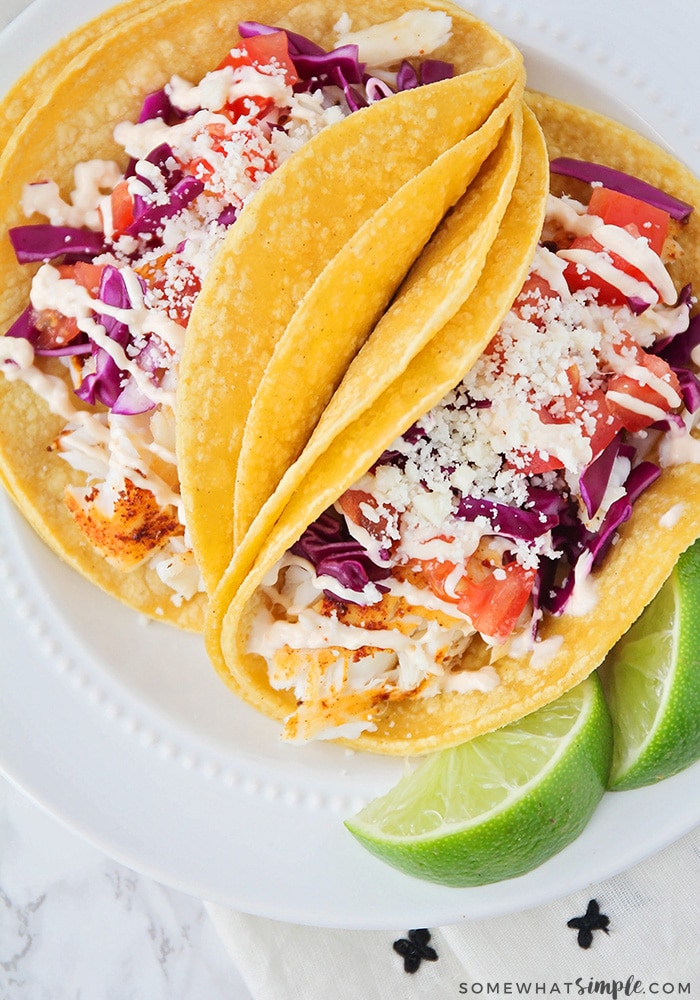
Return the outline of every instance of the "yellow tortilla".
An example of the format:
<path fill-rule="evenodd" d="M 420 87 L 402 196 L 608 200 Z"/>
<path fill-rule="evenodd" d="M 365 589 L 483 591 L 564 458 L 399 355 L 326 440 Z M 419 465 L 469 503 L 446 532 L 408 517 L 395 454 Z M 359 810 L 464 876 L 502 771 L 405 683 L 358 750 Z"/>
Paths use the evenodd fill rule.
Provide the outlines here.
<path fill-rule="evenodd" d="M 512 46 L 459 8 L 444 4 L 427 4 L 453 15 L 453 38 L 436 54 L 457 62 L 463 73 L 443 82 L 398 95 L 373 106 L 322 133 L 294 156 L 294 171 L 277 171 L 238 219 L 193 312 L 178 390 L 178 457 L 189 530 L 208 592 L 212 592 L 225 570 L 236 545 L 287 466 L 304 445 L 332 389 L 445 209 L 464 189 L 486 149 L 466 150 L 471 166 L 460 164 L 460 151 L 423 180 L 432 197 L 416 215 L 408 182 L 479 127 L 512 87 L 521 88 L 521 59 Z M 305 364 L 305 379 L 315 376 L 314 384 L 289 392 L 290 360 L 302 358 L 310 321 L 309 343 L 327 349 Z M 238 496 L 246 508 L 234 516 L 236 478 L 244 429 L 252 403 L 253 413 Z M 372 6 L 372 22 L 388 19 L 407 8 L 392 1 Z M 370 251 L 385 262 L 372 272 L 357 255 Z M 327 26 L 335 23 L 344 6 L 327 8 Z M 391 221 L 399 216 L 411 227 L 402 233 Z M 264 481 L 255 476 L 267 459 L 271 462 Z M 397 198 L 381 218 L 376 215 L 394 194 Z M 282 426 L 287 436 L 278 448 L 277 430 Z M 433 185 L 450 182 L 443 195 Z M 260 387 L 262 394 L 259 406 L 253 402 Z M 353 315 L 358 298 L 364 310 Z"/>
<path fill-rule="evenodd" d="M 126 0 L 64 36 L 40 57 L 8 90 L 0 103 L 0 150 L 4 150 L 11 138 L 12 134 L 35 101 L 46 101 L 53 91 L 55 78 L 59 76 L 71 59 L 128 19 L 154 6 L 151 0 Z"/>
<path fill-rule="evenodd" d="M 7 329 L 27 303 L 33 268 L 17 264 L 5 230 L 25 223 L 20 204 L 23 185 L 37 180 L 54 179 L 64 193 L 71 190 L 74 164 L 91 158 L 116 159 L 123 155 L 112 139 L 113 127 L 122 120 L 136 120 L 145 94 L 158 89 L 175 73 L 194 81 L 219 62 L 237 40 L 237 22 L 248 18 L 297 29 L 329 47 L 334 39 L 333 27 L 347 5 L 319 3 L 290 4 L 287 0 L 257 0 L 252 4 L 231 4 L 229 0 L 169 0 L 159 4 L 116 8 L 107 18 L 90 23 L 45 57 L 32 76 L 26 103 L 17 104 L 17 87 L 11 92 L 5 118 L 11 132 L 0 161 L 0 211 L 4 222 L 0 244 L 0 274 L 3 284 L 0 329 Z M 203 593 L 177 607 L 170 591 L 150 568 L 138 567 L 128 572 L 112 568 L 92 547 L 63 504 L 65 486 L 80 479 L 61 458 L 46 449 L 63 425 L 23 383 L 0 380 L 0 479 L 36 531 L 68 563 L 111 594 L 145 614 L 187 628 L 202 628 L 205 599 Z M 465 53 L 465 66 L 476 73 L 478 93 L 470 97 L 459 79 L 399 96 L 399 108 L 406 108 L 396 143 L 405 142 L 403 158 L 397 147 L 386 164 L 407 179 L 420 168 L 420 155 L 412 164 L 404 151 L 424 136 L 425 123 L 410 110 L 425 111 L 423 91 L 436 93 L 432 114 L 449 108 L 442 143 L 446 149 L 481 121 L 512 84 L 522 66 L 519 54 L 496 33 L 448 2 L 424 5 L 455 12 L 455 41 Z M 354 28 L 399 15 L 406 7 L 397 0 L 388 0 L 352 11 Z M 298 215 L 305 215 L 311 191 L 303 198 L 303 178 L 290 159 L 276 181 L 293 200 L 299 198 Z M 249 345 L 251 372 L 243 376 L 254 392 L 263 348 Z M 267 243 L 265 230 L 247 230 L 244 218 L 239 232 L 254 243 L 252 257 Z M 383 203 L 383 197 L 361 191 L 365 216 Z M 230 287 L 237 277 L 224 267 L 213 276 Z M 251 335 L 264 344 L 258 314 L 252 316 Z M 356 153 L 353 144 L 335 153 L 336 164 Z M 386 115 L 380 104 L 367 110 L 370 120 Z M 437 155 L 432 149 L 420 154 L 429 162 Z M 69 58 L 58 72 L 62 50 Z M 105 29 L 93 43 L 94 32 L 101 24 Z M 350 124 L 347 139 L 353 139 L 356 126 Z M 48 90 L 43 83 L 53 73 L 53 82 Z M 290 280 L 289 295 L 300 295 Z M 234 418 L 243 421 L 247 405 Z M 456 109 L 451 98 L 462 97 Z M 278 231 L 273 243 L 286 234 Z M 323 132 L 317 138 L 328 144 Z"/>
<path fill-rule="evenodd" d="M 385 447 L 444 396 L 474 362 L 494 331 L 483 318 L 492 316 L 496 326 L 520 287 L 532 250 L 532 240 L 522 240 L 521 218 L 529 216 L 531 226 L 539 226 L 544 176 L 525 178 L 528 167 L 539 162 L 523 154 L 522 174 L 477 286 L 465 305 L 408 366 L 372 409 L 338 435 L 292 496 L 264 544 L 238 553 L 211 605 L 207 632 L 209 652 L 219 672 L 259 710 L 280 720 L 297 707 L 292 693 L 272 690 L 263 658 L 246 653 L 246 642 L 263 577 L 306 527 L 368 468 Z M 639 500 L 601 568 L 590 575 L 596 598 L 593 609 L 579 616 L 546 617 L 540 638 L 560 637 L 546 661 L 532 665 L 529 654 L 523 658 L 503 657 L 495 663 L 500 682 L 492 692 L 452 693 L 388 704 L 376 720 L 377 732 L 364 733 L 350 745 L 375 752 L 405 755 L 423 753 L 463 742 L 516 719 L 557 698 L 596 669 L 614 643 L 625 632 L 668 577 L 680 553 L 700 534 L 700 465 L 686 464 L 667 469 Z M 646 140 L 604 118 L 539 95 L 530 95 L 530 104 L 537 113 L 551 154 L 601 160 L 660 186 L 691 204 L 700 205 L 700 184 L 681 164 Z M 678 288 L 697 272 L 700 222 L 696 213 L 679 238 L 686 253 L 672 268 Z M 488 661 L 484 646 L 468 649 L 465 666 L 475 668 Z"/>
<path fill-rule="evenodd" d="M 391 305 L 351 364 L 321 417 L 306 447 L 283 476 L 278 487 L 259 511 L 241 543 L 221 587 L 217 588 L 211 620 L 215 620 L 219 607 L 224 609 L 274 524 L 303 484 L 305 497 L 309 479 L 315 472 L 317 462 L 344 430 L 352 441 L 357 422 L 367 410 L 383 402 L 382 392 L 391 386 L 397 372 L 406 368 L 410 362 L 451 317 L 475 287 L 508 206 L 521 165 L 522 111 L 517 108 L 501 142 L 453 213 L 443 223 L 417 261 Z M 520 230 L 524 241 L 529 237 L 526 225 Z M 533 230 L 540 217 L 532 217 Z M 538 150 L 544 155 L 541 139 Z M 528 151 L 537 154 L 531 143 Z M 362 466 L 363 456 L 355 456 Z"/>
<path fill-rule="evenodd" d="M 324 412 L 354 355 L 371 330 L 374 344 L 375 327 L 398 284 L 443 217 L 472 182 L 488 156 L 493 152 L 506 125 L 512 130 L 519 126 L 522 87 L 514 85 L 481 128 L 449 149 L 390 198 L 342 248 L 307 293 L 271 357 L 245 422 L 234 495 L 234 543 L 240 542 L 266 500 L 271 496 L 288 467 L 298 458 L 313 427 Z M 432 296 L 425 295 L 422 303 L 436 330 L 470 292 L 472 281 L 447 280 L 432 286 Z M 505 185 L 491 185 L 491 205 L 474 207 L 467 222 L 473 227 L 486 218 L 502 215 L 507 202 Z M 468 278 L 475 280 L 477 259 L 482 261 L 488 248 L 481 225 L 478 236 L 470 241 L 465 231 L 458 234 L 459 246 L 471 266 Z M 515 178 L 521 145 L 519 141 L 503 145 L 500 160 Z M 372 381 L 346 403 L 368 406 L 372 398 L 364 389 L 369 384 L 373 393 L 377 383 Z M 415 345 L 416 315 L 412 315 L 404 327 Z M 432 246 L 415 266 L 423 271 L 434 255 Z M 303 400 L 302 414 L 292 420 Z M 392 344 L 398 349 L 401 333 Z M 431 243 L 440 241 L 437 233 Z"/>

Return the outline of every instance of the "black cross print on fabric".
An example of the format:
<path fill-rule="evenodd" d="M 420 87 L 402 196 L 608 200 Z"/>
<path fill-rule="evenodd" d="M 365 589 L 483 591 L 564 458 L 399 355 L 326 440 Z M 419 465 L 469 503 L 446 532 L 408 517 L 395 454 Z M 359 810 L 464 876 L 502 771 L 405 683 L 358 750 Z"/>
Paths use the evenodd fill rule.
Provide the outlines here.
<path fill-rule="evenodd" d="M 591 945 L 593 940 L 593 931 L 602 930 L 608 934 L 609 917 L 601 913 L 597 900 L 591 898 L 585 914 L 579 917 L 574 917 L 567 922 L 567 927 L 578 930 L 577 939 L 580 948 L 588 949 Z"/>
<path fill-rule="evenodd" d="M 415 973 L 418 969 L 422 960 L 436 961 L 439 957 L 436 951 L 428 943 L 432 937 L 428 929 L 416 929 L 408 931 L 408 937 L 396 940 L 393 944 L 393 949 L 404 959 L 404 970 L 408 973 Z"/>

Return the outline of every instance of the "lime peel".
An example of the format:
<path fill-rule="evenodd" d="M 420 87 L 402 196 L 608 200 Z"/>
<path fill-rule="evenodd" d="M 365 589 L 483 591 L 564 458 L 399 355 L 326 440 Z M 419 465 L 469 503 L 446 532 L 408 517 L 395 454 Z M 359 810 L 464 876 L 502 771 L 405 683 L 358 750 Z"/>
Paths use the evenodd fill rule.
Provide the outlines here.
<path fill-rule="evenodd" d="M 476 886 L 515 877 L 537 867 L 577 837 L 587 823 L 605 790 L 612 750 L 610 719 L 599 682 L 595 675 L 555 701 L 522 720 L 428 758 L 384 796 L 375 800 L 345 824 L 353 835 L 372 853 L 400 870 L 423 879 L 453 886 Z"/>
<path fill-rule="evenodd" d="M 673 572 L 658 594 L 608 656 L 600 671 L 612 715 L 614 746 L 609 786 L 615 791 L 643 787 L 678 773 L 700 758 L 700 568 L 700 543 L 699 539 L 682 554 Z"/>

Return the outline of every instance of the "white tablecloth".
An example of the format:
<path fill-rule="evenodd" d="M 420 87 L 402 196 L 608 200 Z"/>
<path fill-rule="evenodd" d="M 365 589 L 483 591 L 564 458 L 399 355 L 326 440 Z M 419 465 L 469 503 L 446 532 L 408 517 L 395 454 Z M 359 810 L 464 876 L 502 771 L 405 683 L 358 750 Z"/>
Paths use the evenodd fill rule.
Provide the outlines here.
<path fill-rule="evenodd" d="M 700 830 L 696 830 L 662 853 L 627 872 L 584 891 L 527 912 L 440 928 L 431 928 L 430 944 L 438 954 L 438 961 L 423 961 L 413 975 L 404 971 L 402 958 L 393 950 L 393 941 L 406 937 L 409 927 L 388 931 L 342 931 L 296 926 L 241 914 L 210 903 L 207 909 L 255 1000 L 361 1000 L 440 1000 L 459 996 L 490 997 L 514 996 L 625 997 L 692 997 L 700 995 Z M 595 898 L 609 921 L 607 932 L 594 930 L 590 948 L 579 947 L 577 930 L 566 925 L 570 918 L 585 914 L 589 900 Z"/>

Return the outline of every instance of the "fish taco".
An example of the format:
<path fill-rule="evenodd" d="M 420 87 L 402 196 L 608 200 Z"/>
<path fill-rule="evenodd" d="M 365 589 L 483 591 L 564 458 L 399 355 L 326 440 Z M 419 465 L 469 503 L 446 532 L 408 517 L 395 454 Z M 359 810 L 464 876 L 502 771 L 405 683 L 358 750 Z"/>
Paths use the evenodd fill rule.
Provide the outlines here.
<path fill-rule="evenodd" d="M 544 131 L 551 163 L 551 193 L 540 207 L 540 185 L 525 177 L 525 143 L 520 178 L 476 287 L 461 309 L 396 376 L 363 414 L 330 439 L 270 524 L 236 554 L 209 610 L 208 643 L 212 662 L 255 707 L 282 722 L 288 740 L 338 739 L 380 753 L 416 754 L 454 745 L 523 716 L 558 697 L 592 672 L 659 589 L 682 551 L 700 534 L 700 448 L 695 433 L 700 396 L 696 364 L 700 322 L 693 314 L 692 283 L 698 276 L 700 184 L 688 170 L 657 146 L 600 115 L 532 93 L 527 101 Z M 519 214 L 528 202 L 541 231 L 525 250 L 517 245 Z"/>
<path fill-rule="evenodd" d="M 18 117 L 0 161 L 0 203 L 6 230 L 0 246 L 0 269 L 3 279 L 0 400 L 0 477 L 20 509 L 44 539 L 72 566 L 139 611 L 186 628 L 201 628 L 206 586 L 193 555 L 179 478 L 175 420 L 179 370 L 193 310 L 219 327 L 216 294 L 249 293 L 243 327 L 226 335 L 247 338 L 236 383 L 226 388 L 241 399 L 225 433 L 235 440 L 270 356 L 305 292 L 345 243 L 411 180 L 479 128 L 515 85 L 522 88 L 522 60 L 513 47 L 485 25 L 448 3 L 406 6 L 389 0 L 365 9 L 262 0 L 246 7 L 218 1 L 171 0 L 142 12 L 134 5 L 125 21 L 115 14 L 97 42 L 86 29 L 46 95 Z M 406 270 L 439 220 L 437 215 L 406 241 L 401 266 Z M 400 269 L 378 283 L 385 290 L 364 324 L 370 326 L 401 276 Z M 331 225 L 309 227 L 320 202 L 338 212 Z M 465 162 L 456 158 L 445 176 L 459 197 Z M 217 532 L 232 538 L 232 509 L 219 504 Z M 492 143 L 477 147 L 471 176 L 499 139 L 495 128 Z M 277 267 L 273 295 L 262 271 L 266 261 Z M 453 50 L 464 53 L 458 72 L 447 62 Z M 202 364 L 217 367 L 214 339 Z M 368 33 L 367 60 L 360 62 L 358 44 Z M 377 159 L 384 167 L 365 183 Z"/>

